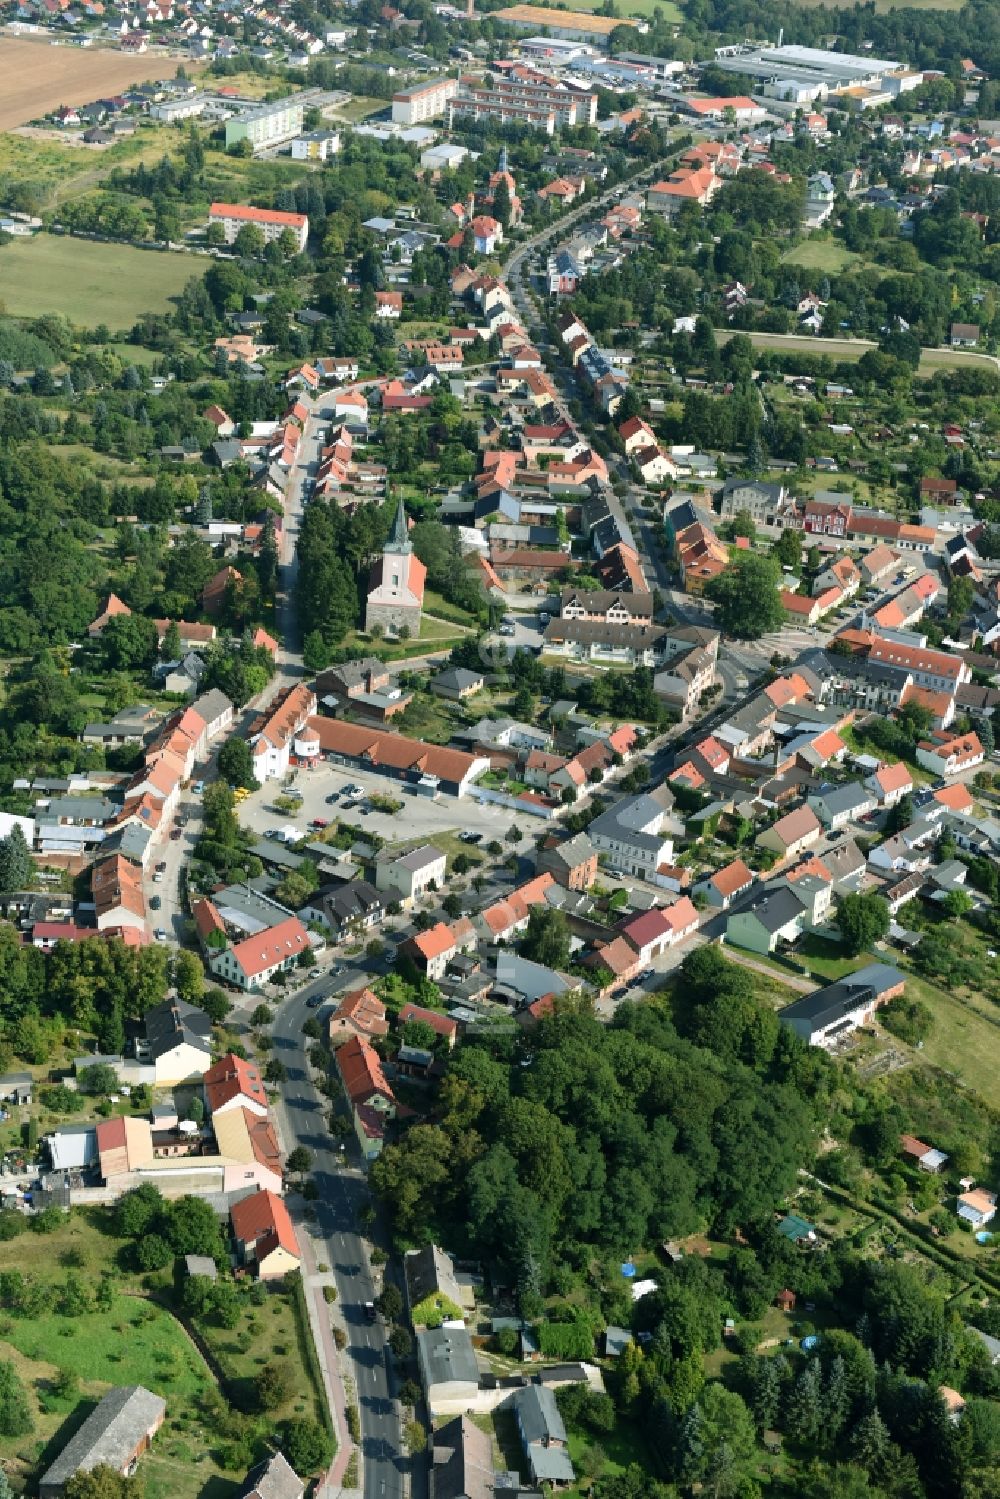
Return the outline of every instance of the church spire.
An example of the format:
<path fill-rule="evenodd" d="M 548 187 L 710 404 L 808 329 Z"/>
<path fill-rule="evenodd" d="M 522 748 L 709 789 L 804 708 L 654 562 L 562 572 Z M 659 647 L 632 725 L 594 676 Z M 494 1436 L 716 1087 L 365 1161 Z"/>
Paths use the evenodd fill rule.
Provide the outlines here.
<path fill-rule="evenodd" d="M 392 533 L 384 551 L 396 554 L 409 553 L 413 549 L 409 539 L 407 519 L 402 497 L 399 502 Z"/>

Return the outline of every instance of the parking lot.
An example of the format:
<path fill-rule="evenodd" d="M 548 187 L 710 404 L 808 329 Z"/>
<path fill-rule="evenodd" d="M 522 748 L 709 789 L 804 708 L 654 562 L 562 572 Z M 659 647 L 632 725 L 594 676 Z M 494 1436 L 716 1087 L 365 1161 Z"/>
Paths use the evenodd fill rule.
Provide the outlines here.
<path fill-rule="evenodd" d="M 309 835 L 311 821 L 318 818 L 330 822 L 341 820 L 393 842 L 435 838 L 435 834 L 474 832 L 482 834 L 484 842 L 502 838 L 514 822 L 526 837 L 543 830 L 546 825 L 541 819 L 515 815 L 510 809 L 479 804 L 469 796 L 460 800 L 444 794 L 434 801 L 405 790 L 402 783 L 373 771 L 323 763 L 312 769 L 299 768 L 286 786 L 274 780 L 244 800 L 238 811 L 241 823 L 261 836 L 292 824 L 303 838 Z M 390 815 L 373 809 L 366 811 L 366 798 L 371 793 L 390 796 L 403 804 L 399 811 Z M 274 810 L 274 799 L 293 787 L 303 795 L 299 811 L 290 814 Z M 361 786 L 364 794 L 361 798 L 342 795 L 335 805 L 328 804 L 327 797 L 334 792 L 342 793 L 347 785 Z M 344 805 L 353 800 L 353 809 Z"/>

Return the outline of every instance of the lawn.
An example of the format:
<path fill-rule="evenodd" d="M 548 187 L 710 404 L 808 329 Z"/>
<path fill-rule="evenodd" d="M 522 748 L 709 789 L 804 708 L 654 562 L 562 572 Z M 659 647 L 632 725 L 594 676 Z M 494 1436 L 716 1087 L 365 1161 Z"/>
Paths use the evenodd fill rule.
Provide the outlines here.
<path fill-rule="evenodd" d="M 469 628 L 474 628 L 477 622 L 471 614 L 432 590 L 426 589 L 424 600 L 424 609 L 426 614 Z"/>
<path fill-rule="evenodd" d="M 189 279 L 203 273 L 205 263 L 181 253 L 144 251 L 135 247 L 41 233 L 29 240 L 18 240 L 0 249 L 0 279 L 7 311 L 14 316 L 35 317 L 53 313 L 65 315 L 75 325 L 94 326 L 103 323 L 113 329 L 127 329 L 145 312 L 166 312 Z"/>
<path fill-rule="evenodd" d="M 341 105 L 332 107 L 324 112 L 326 116 L 333 124 L 339 122 L 356 123 L 388 108 L 389 101 L 357 94 Z"/>
<path fill-rule="evenodd" d="M 811 270 L 818 270 L 830 275 L 836 274 L 858 261 L 861 257 L 834 240 L 817 238 L 808 240 L 789 251 L 782 258 L 782 262 Z"/>
<path fill-rule="evenodd" d="M 865 339 L 812 337 L 798 334 L 779 334 L 751 331 L 746 335 L 756 348 L 771 349 L 782 352 L 824 356 L 838 362 L 856 362 L 867 352 L 878 347 L 875 343 Z M 970 364 L 996 371 L 998 361 L 990 355 L 967 350 L 937 349 L 924 349 L 918 373 L 929 374 L 939 369 L 960 368 Z M 718 334 L 718 343 L 723 345 L 734 334 L 720 330 Z"/>
<path fill-rule="evenodd" d="M 208 1428 L 200 1412 L 202 1400 L 220 1391 L 215 1374 L 170 1308 L 172 1272 L 141 1278 L 119 1268 L 122 1243 L 112 1232 L 108 1211 L 100 1207 L 74 1210 L 45 1238 L 29 1232 L 0 1243 L 0 1272 L 17 1268 L 52 1290 L 49 1309 L 31 1319 L 0 1313 L 0 1358 L 12 1359 L 27 1387 L 36 1425 L 31 1436 L 0 1440 L 0 1464 L 31 1487 L 31 1478 L 52 1459 L 109 1385 L 141 1383 L 167 1400 L 167 1422 L 141 1466 L 149 1499 L 203 1499 L 207 1488 L 215 1499 L 234 1493 L 240 1475 L 227 1475 L 212 1450 L 231 1435 L 225 1421 Z M 320 1396 L 312 1376 L 307 1337 L 294 1294 L 271 1290 L 259 1306 L 248 1298 L 237 1332 L 206 1324 L 199 1329 L 228 1384 L 227 1394 L 241 1399 L 251 1378 L 265 1362 L 279 1365 L 287 1375 L 290 1394 L 270 1416 L 275 1422 L 296 1413 L 321 1420 Z M 109 1308 L 70 1315 L 58 1310 L 58 1298 L 71 1273 L 91 1293 L 109 1270 L 113 1277 L 114 1297 Z M 59 1370 L 67 1370 L 79 1380 L 77 1390 L 56 1398 L 50 1386 Z M 146 1282 L 157 1299 L 144 1294 Z"/>
<path fill-rule="evenodd" d="M 1000 1083 L 996 1063 L 1000 1042 L 1000 1031 L 988 1018 L 928 981 L 906 972 L 906 996 L 924 1001 L 934 1014 L 934 1024 L 918 1056 L 922 1062 L 948 1072 L 974 1091 L 993 1108 L 1000 1106 Z"/>

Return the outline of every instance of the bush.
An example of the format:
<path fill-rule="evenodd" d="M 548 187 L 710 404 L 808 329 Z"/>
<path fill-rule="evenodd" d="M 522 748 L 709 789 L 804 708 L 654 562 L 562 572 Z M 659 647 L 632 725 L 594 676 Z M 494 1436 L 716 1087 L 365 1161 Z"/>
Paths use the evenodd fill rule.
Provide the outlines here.
<path fill-rule="evenodd" d="M 933 1027 L 934 1017 L 930 1007 L 918 999 L 909 999 L 904 996 L 897 996 L 881 1009 L 878 1017 L 886 1030 L 907 1044 L 914 1045 L 926 1039 Z"/>
<path fill-rule="evenodd" d="M 335 1286 L 327 1284 L 323 1288 L 323 1293 L 324 1301 L 328 1304 L 334 1304 L 337 1300 L 337 1291 Z"/>

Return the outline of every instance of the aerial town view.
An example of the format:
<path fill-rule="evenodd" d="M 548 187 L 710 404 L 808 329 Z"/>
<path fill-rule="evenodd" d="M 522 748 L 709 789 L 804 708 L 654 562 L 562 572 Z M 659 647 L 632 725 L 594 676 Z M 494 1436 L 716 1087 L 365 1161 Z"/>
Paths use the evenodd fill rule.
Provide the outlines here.
<path fill-rule="evenodd" d="M 996 0 L 527 0 L 0 0 L 0 1499 L 932 1499 L 1000 1499 L 1000 7 Z"/>

